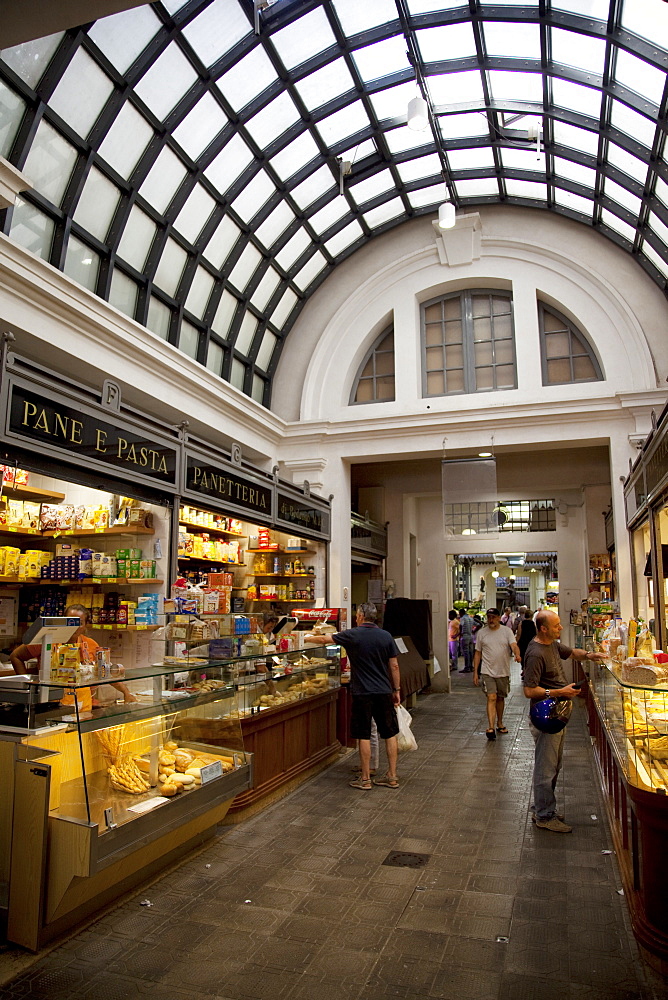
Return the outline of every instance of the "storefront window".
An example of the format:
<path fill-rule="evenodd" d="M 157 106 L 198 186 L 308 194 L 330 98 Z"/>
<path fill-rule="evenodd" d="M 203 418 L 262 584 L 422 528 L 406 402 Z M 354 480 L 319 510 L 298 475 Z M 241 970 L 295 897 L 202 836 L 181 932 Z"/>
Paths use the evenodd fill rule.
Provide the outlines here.
<path fill-rule="evenodd" d="M 657 552 L 661 552 L 661 556 L 656 556 L 659 567 L 659 578 L 661 583 L 660 592 L 657 597 L 655 612 L 656 622 L 661 624 L 661 631 L 656 633 L 657 645 L 663 649 L 668 641 L 668 623 L 666 619 L 666 610 L 668 606 L 668 499 L 664 506 L 655 513 L 655 528 Z"/>
<path fill-rule="evenodd" d="M 647 622 L 655 617 L 655 612 L 653 586 L 651 575 L 650 540 L 649 524 L 646 522 L 635 530 L 632 535 L 633 551 L 633 561 L 635 577 L 635 614 Z"/>

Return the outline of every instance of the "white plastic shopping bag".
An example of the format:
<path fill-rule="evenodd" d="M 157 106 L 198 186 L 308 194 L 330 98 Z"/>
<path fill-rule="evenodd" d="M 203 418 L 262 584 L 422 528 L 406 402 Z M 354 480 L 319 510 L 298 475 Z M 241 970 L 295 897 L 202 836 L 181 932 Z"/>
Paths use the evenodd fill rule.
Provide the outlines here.
<path fill-rule="evenodd" d="M 396 707 L 397 717 L 399 725 L 399 732 L 397 738 L 398 751 L 418 750 L 418 746 L 411 729 L 412 722 L 412 718 L 409 712 L 401 704 Z"/>

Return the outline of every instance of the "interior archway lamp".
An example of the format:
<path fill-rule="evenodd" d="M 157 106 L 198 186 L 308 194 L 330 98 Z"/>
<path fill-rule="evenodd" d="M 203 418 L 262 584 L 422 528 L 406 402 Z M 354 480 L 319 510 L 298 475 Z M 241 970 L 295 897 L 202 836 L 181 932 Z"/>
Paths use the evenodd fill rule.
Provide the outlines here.
<path fill-rule="evenodd" d="M 455 207 L 453 203 L 447 200 L 439 206 L 438 223 L 439 229 L 449 229 L 454 227 L 456 222 Z"/>
<path fill-rule="evenodd" d="M 414 130 L 419 131 L 426 129 L 429 124 L 428 103 L 421 95 L 410 100 L 408 104 L 407 121 L 408 127 Z"/>
<path fill-rule="evenodd" d="M 496 569 L 491 572 L 491 576 L 495 579 L 498 579 L 499 575 L 500 575 L 498 569 L 497 571 Z"/>

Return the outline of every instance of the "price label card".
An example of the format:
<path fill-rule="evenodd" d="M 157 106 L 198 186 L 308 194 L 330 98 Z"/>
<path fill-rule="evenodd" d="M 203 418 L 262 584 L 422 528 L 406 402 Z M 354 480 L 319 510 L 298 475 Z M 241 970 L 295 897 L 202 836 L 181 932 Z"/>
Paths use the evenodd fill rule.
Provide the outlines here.
<path fill-rule="evenodd" d="M 110 577 L 108 578 L 104 578 L 106 583 L 115 584 L 118 582 L 118 578 Z"/>
<path fill-rule="evenodd" d="M 116 626 L 109 624 L 103 624 L 101 627 L 102 629 L 111 630 Z"/>
<path fill-rule="evenodd" d="M 98 528 L 100 527 L 96 528 L 95 527 L 94 532 L 97 534 L 104 534 L 106 530 L 105 528 Z"/>
<path fill-rule="evenodd" d="M 138 630 L 146 630 L 148 626 L 144 624 L 138 624 L 140 625 L 135 625 L 135 628 Z"/>
<path fill-rule="evenodd" d="M 223 775 L 222 765 L 222 761 L 216 761 L 201 767 L 201 779 L 203 785 Z"/>

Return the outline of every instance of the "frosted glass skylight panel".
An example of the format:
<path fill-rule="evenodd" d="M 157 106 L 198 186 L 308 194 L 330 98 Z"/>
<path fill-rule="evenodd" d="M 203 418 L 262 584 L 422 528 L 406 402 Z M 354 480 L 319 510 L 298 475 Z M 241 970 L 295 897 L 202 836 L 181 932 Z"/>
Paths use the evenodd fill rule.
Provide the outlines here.
<path fill-rule="evenodd" d="M 327 265 L 327 261 L 319 251 L 308 260 L 295 276 L 293 281 L 302 292 L 308 288 Z"/>
<path fill-rule="evenodd" d="M 255 230 L 255 237 L 267 247 L 270 247 L 278 238 L 295 220 L 295 216 L 289 206 L 285 201 L 281 201 L 272 211 L 265 221 L 258 226 Z"/>
<path fill-rule="evenodd" d="M 168 341 L 172 315 L 172 311 L 167 306 L 154 296 L 151 296 L 149 303 L 146 325 L 149 330 L 166 341 Z"/>
<path fill-rule="evenodd" d="M 60 205 L 77 159 L 77 151 L 51 126 L 43 119 L 39 125 L 22 172 L 32 183 L 37 191 L 56 205 Z"/>
<path fill-rule="evenodd" d="M 184 7 L 188 0 L 162 0 L 162 4 L 168 12 L 168 13 L 172 15 L 179 11 L 183 7 Z"/>
<path fill-rule="evenodd" d="M 650 228 L 660 239 L 663 244 L 668 247 L 668 226 L 665 225 L 654 212 L 650 212 L 648 222 Z"/>
<path fill-rule="evenodd" d="M 242 354 L 247 355 L 252 344 L 256 332 L 258 328 L 258 319 L 250 313 L 246 312 L 236 337 L 234 345 L 236 350 Z"/>
<path fill-rule="evenodd" d="M 194 160 L 206 149 L 227 124 L 228 120 L 221 107 L 211 94 L 205 93 L 188 113 L 181 123 L 174 129 L 173 136 L 187 154 Z"/>
<path fill-rule="evenodd" d="M 461 0 L 407 0 L 409 12 L 414 15 L 449 9 L 457 8 L 462 6 Z"/>
<path fill-rule="evenodd" d="M 608 142 L 608 158 L 609 162 L 616 166 L 644 186 L 647 174 L 647 164 L 612 142 Z"/>
<path fill-rule="evenodd" d="M 408 196 L 409 201 L 413 208 L 421 208 L 426 206 L 439 204 L 444 200 L 445 192 L 445 186 L 443 182 L 423 188 L 419 190 L 410 192 Z"/>
<path fill-rule="evenodd" d="M 401 118 L 405 116 L 409 101 L 420 94 L 414 83 L 410 82 L 384 89 L 369 96 L 376 115 L 379 120 Z"/>
<path fill-rule="evenodd" d="M 643 244 L 643 253 L 665 277 L 668 277 L 668 262 L 657 253 L 646 239 Z"/>
<path fill-rule="evenodd" d="M 494 157 L 491 147 L 473 147 L 465 149 L 449 150 L 447 154 L 449 164 L 451 169 L 457 171 L 461 170 L 494 168 Z"/>
<path fill-rule="evenodd" d="M 339 58 L 327 64 L 320 69 L 313 72 L 296 83 L 295 87 L 305 105 L 310 111 L 322 106 L 337 97 L 355 89 L 355 83 L 343 58 Z"/>
<path fill-rule="evenodd" d="M 417 30 L 415 34 L 420 52 L 424 61 L 428 63 L 475 56 L 476 52 L 475 40 L 471 24 L 467 20 L 460 23 Z"/>
<path fill-rule="evenodd" d="M 200 337 L 200 331 L 191 324 L 184 320 L 181 325 L 178 342 L 179 349 L 194 360 L 197 360 Z"/>
<path fill-rule="evenodd" d="M 610 0 L 552 0 L 552 10 L 562 10 L 603 21 L 607 21 L 609 13 Z"/>
<path fill-rule="evenodd" d="M 229 331 L 234 319 L 239 303 L 238 299 L 234 296 L 226 289 L 224 289 L 212 323 L 212 328 L 222 339 L 227 339 Z"/>
<path fill-rule="evenodd" d="M 553 62 L 579 68 L 591 74 L 602 75 L 604 68 L 606 42 L 602 39 L 583 34 L 579 32 L 552 27 L 551 32 L 552 56 Z"/>
<path fill-rule="evenodd" d="M 276 328 L 280 330 L 283 324 L 294 308 L 298 300 L 297 296 L 292 289 L 287 288 L 271 316 L 271 322 Z M 326 262 L 318 250 L 312 259 L 320 257 L 324 265 Z"/>
<path fill-rule="evenodd" d="M 346 199 L 337 196 L 322 208 L 308 220 L 318 235 L 322 234 L 349 212 L 349 206 Z"/>
<path fill-rule="evenodd" d="M 365 83 L 411 67 L 407 57 L 405 38 L 401 36 L 394 36 L 353 51 L 352 56 L 360 76 Z"/>
<path fill-rule="evenodd" d="M 0 79 L 0 156 L 7 158 L 10 151 L 25 110 L 25 102 Z"/>
<path fill-rule="evenodd" d="M 655 44 L 660 39 L 664 41 L 660 42 L 665 49 L 668 36 L 668 6 L 661 0 L 646 0 L 642 3 L 638 3 L 637 0 L 624 0 L 621 15 L 621 26 Z"/>
<path fill-rule="evenodd" d="M 291 69 L 306 62 L 314 56 L 336 44 L 336 40 L 323 9 L 319 7 L 271 35 L 271 40 L 283 63 L 287 69 Z"/>
<path fill-rule="evenodd" d="M 439 154 L 432 154 L 408 161 L 403 163 L 397 164 L 397 170 L 401 179 L 405 184 L 417 179 L 433 175 L 440 174 L 442 169 Z"/>
<path fill-rule="evenodd" d="M 159 212 L 164 213 L 186 175 L 187 171 L 183 163 L 168 147 L 164 147 L 159 154 L 140 188 L 139 193 Z"/>
<path fill-rule="evenodd" d="M 40 258 L 48 260 L 53 240 L 53 235 L 55 227 L 53 220 L 48 217 L 40 210 L 18 197 L 13 210 L 10 234 L 10 239 Z"/>
<path fill-rule="evenodd" d="M 261 344 L 256 357 L 255 362 L 257 366 L 265 371 L 268 369 L 273 353 L 278 342 L 276 336 L 269 331 L 265 331 L 263 335 Z"/>
<path fill-rule="evenodd" d="M 389 169 L 385 169 L 358 183 L 350 186 L 349 190 L 358 206 L 372 199 L 385 192 L 395 188 L 395 181 Z"/>
<path fill-rule="evenodd" d="M 196 316 L 201 319 L 204 314 L 214 286 L 214 279 L 212 275 L 202 267 L 197 268 L 186 299 L 185 308 Z"/>
<path fill-rule="evenodd" d="M 594 205 L 594 201 L 573 193 L 562 188 L 555 188 L 554 197 L 555 202 L 572 211 L 581 214 L 591 221 L 593 215 Z"/>
<path fill-rule="evenodd" d="M 322 166 L 315 171 L 307 178 L 291 190 L 291 196 L 300 208 L 304 210 L 328 191 L 334 187 L 333 177 L 330 169 L 326 166 Z"/>
<path fill-rule="evenodd" d="M 120 257 L 139 271 L 143 270 L 147 258 L 157 230 L 155 222 L 137 206 L 133 205 L 118 246 L 118 253 Z"/>
<path fill-rule="evenodd" d="M 596 182 L 596 171 L 592 168 L 588 167 L 567 159 L 559 157 L 554 157 L 554 169 L 556 174 L 564 177 L 584 186 L 594 189 Z"/>
<path fill-rule="evenodd" d="M 665 73 L 636 56 L 618 47 L 615 71 L 615 80 L 637 93 L 642 95 L 658 107 L 661 103 L 665 78 Z M 664 45 L 668 44 L 668 37 L 663 37 Z"/>
<path fill-rule="evenodd" d="M 493 101 L 531 102 L 538 104 L 542 103 L 542 76 L 538 73 L 491 70 L 488 75 L 490 83 L 491 95 Z"/>
<path fill-rule="evenodd" d="M 253 26 L 240 7 L 236 0 L 220 0 L 210 5 L 192 21 L 183 27 L 183 34 L 204 64 L 209 67 L 253 31 Z"/>
<path fill-rule="evenodd" d="M 540 29 L 538 24 L 523 22 L 484 21 L 484 37 L 487 56 L 502 56 L 518 58 L 529 58 L 539 60 L 541 56 L 540 41 Z"/>
<path fill-rule="evenodd" d="M 345 107 L 317 123 L 317 129 L 325 143 L 331 146 L 369 127 L 370 123 L 363 105 L 361 101 L 357 101 Z"/>
<path fill-rule="evenodd" d="M 636 112 L 620 101 L 613 100 L 611 111 L 611 124 L 623 133 L 632 137 L 650 149 L 653 145 L 656 127 L 656 122 Z"/>
<path fill-rule="evenodd" d="M 370 229 L 379 227 L 392 220 L 404 215 L 406 210 L 401 198 L 397 197 L 363 214 L 364 219 Z"/>
<path fill-rule="evenodd" d="M 358 221 L 354 220 L 345 227 L 329 239 L 325 244 L 325 249 L 334 257 L 340 254 L 363 236 L 363 231 Z"/>
<path fill-rule="evenodd" d="M 261 170 L 244 186 L 242 191 L 232 203 L 232 208 L 245 222 L 249 222 L 277 190 L 265 171 Z"/>
<path fill-rule="evenodd" d="M 253 154 L 242 138 L 238 135 L 234 135 L 213 160 L 204 170 L 204 174 L 223 196 L 253 159 Z"/>
<path fill-rule="evenodd" d="M 229 216 L 225 214 L 220 222 L 203 251 L 202 251 L 207 260 L 220 270 L 238 240 L 241 231 Z"/>
<path fill-rule="evenodd" d="M 469 104 L 485 101 L 480 70 L 466 70 L 450 73 L 434 75 L 427 78 L 427 85 L 432 101 L 436 107 Z"/>
<path fill-rule="evenodd" d="M 487 136 L 489 132 L 488 120 L 485 112 L 474 112 L 439 116 L 438 120 L 443 138 L 451 139 Z"/>
<path fill-rule="evenodd" d="M 234 387 L 241 391 L 243 391 L 246 368 L 237 358 L 233 358 L 231 363 L 230 374 L 230 384 Z"/>
<path fill-rule="evenodd" d="M 655 186 L 654 188 L 656 196 L 660 199 L 664 206 L 668 208 L 668 185 L 660 177 L 656 176 L 655 181 Z"/>
<path fill-rule="evenodd" d="M 114 89 L 112 81 L 99 67 L 83 48 L 78 48 L 64 73 L 60 79 L 50 100 L 50 107 L 82 137 L 86 138 Z"/>
<path fill-rule="evenodd" d="M 238 112 L 279 78 L 270 60 L 262 47 L 258 45 L 238 61 L 217 81 L 216 85 L 234 109 Z"/>
<path fill-rule="evenodd" d="M 123 73 L 132 65 L 161 27 L 161 23 L 150 5 L 144 5 L 114 14 L 95 21 L 88 33 L 89 37 L 98 47 L 119 72 Z"/>
<path fill-rule="evenodd" d="M 229 275 L 229 281 L 238 291 L 243 292 L 250 281 L 262 260 L 262 255 L 252 243 L 247 243 L 241 255 Z"/>
<path fill-rule="evenodd" d="M 365 157 L 376 154 L 378 150 L 373 139 L 369 138 L 357 142 L 355 146 L 344 150 L 339 154 L 343 160 L 348 160 L 352 163 L 355 164 L 364 159 Z"/>
<path fill-rule="evenodd" d="M 134 317 L 137 299 L 138 288 L 135 282 L 117 268 L 115 268 L 112 275 L 109 296 L 109 303 L 117 309 L 133 319 Z"/>
<path fill-rule="evenodd" d="M 187 260 L 187 255 L 184 249 L 171 238 L 168 238 L 162 254 L 154 278 L 154 283 L 169 295 L 175 297 Z"/>
<path fill-rule="evenodd" d="M 570 109 L 580 114 L 597 119 L 600 115 L 601 105 L 601 92 L 595 88 L 583 86 L 557 77 L 552 77 L 552 95 L 555 106 Z"/>
<path fill-rule="evenodd" d="M 385 132 L 385 139 L 390 151 L 396 153 L 427 146 L 433 146 L 433 138 L 430 129 L 426 129 L 423 131 L 417 131 L 412 129 L 407 126 L 402 126 Z"/>
<path fill-rule="evenodd" d="M 252 379 L 251 398 L 262 405 L 264 395 L 264 383 L 260 376 L 254 373 Z"/>
<path fill-rule="evenodd" d="M 311 241 L 309 236 L 305 229 L 301 228 L 296 232 L 281 250 L 275 255 L 275 259 L 279 266 L 287 271 L 292 265 L 310 245 Z"/>
<path fill-rule="evenodd" d="M 636 230 L 611 212 L 604 208 L 601 212 L 601 222 L 607 225 L 618 233 L 631 243 L 635 241 Z"/>
<path fill-rule="evenodd" d="M 640 198 L 633 194 L 624 187 L 607 177 L 604 183 L 604 194 L 615 201 L 635 215 L 639 214 L 642 202 Z"/>
<path fill-rule="evenodd" d="M 105 240 L 108 231 L 120 198 L 120 193 L 117 187 L 102 174 L 96 167 L 91 167 L 73 217 L 77 223 L 101 241 Z"/>
<path fill-rule="evenodd" d="M 154 134 L 153 130 L 146 120 L 127 100 L 123 105 L 99 148 L 99 153 L 123 178 L 128 179 L 139 161 Z"/>
<path fill-rule="evenodd" d="M 51 60 L 63 37 L 64 32 L 59 32 L 17 45 L 13 47 L 0 50 L 0 57 L 28 86 L 35 89 Z"/>
<path fill-rule="evenodd" d="M 176 230 L 192 243 L 196 242 L 197 238 L 216 207 L 216 202 L 211 196 L 201 185 L 197 184 L 185 202 L 174 223 Z"/>
<path fill-rule="evenodd" d="M 264 147 L 268 145 L 290 127 L 300 120 L 300 116 L 293 102 L 287 93 L 282 93 L 248 121 L 246 127 L 252 137 L 259 146 Z"/>
<path fill-rule="evenodd" d="M 216 374 L 220 376 L 222 372 L 222 368 L 224 357 L 224 353 L 222 347 L 214 341 L 210 340 L 207 347 L 206 367 Z"/>
<path fill-rule="evenodd" d="M 254 292 L 253 292 L 250 300 L 252 305 L 260 311 L 264 310 L 271 297 L 281 281 L 279 274 L 270 266 L 263 276 Z"/>
<path fill-rule="evenodd" d="M 136 93 L 159 119 L 164 119 L 194 84 L 197 79 L 197 73 L 176 44 L 172 42 L 147 71 L 135 88 Z"/>
<path fill-rule="evenodd" d="M 553 125 L 554 139 L 556 143 L 591 155 L 596 157 L 598 150 L 598 136 L 596 132 L 584 129 L 554 120 Z"/>
<path fill-rule="evenodd" d="M 493 178 L 475 178 L 471 179 L 464 179 L 455 181 L 455 186 L 458 196 L 464 199 L 469 198 L 478 198 L 499 195 L 499 189 L 497 181 Z"/>
<path fill-rule="evenodd" d="M 506 190 L 509 196 L 514 197 L 547 201 L 547 185 L 536 182 L 507 178 L 505 182 Z"/>
<path fill-rule="evenodd" d="M 362 3 L 346 0 L 333 0 L 332 5 L 335 10 L 345 34 L 350 36 L 376 26 L 397 20 L 397 9 L 394 0 L 366 0 Z"/>
<path fill-rule="evenodd" d="M 99 267 L 99 256 L 71 234 L 67 246 L 65 263 L 63 269 L 65 274 L 90 291 L 95 291 Z"/>
<path fill-rule="evenodd" d="M 270 160 L 270 164 L 281 180 L 285 181 L 304 166 L 319 155 L 320 151 L 310 132 L 304 132 L 286 146 Z"/>
<path fill-rule="evenodd" d="M 508 169 L 513 170 L 536 171 L 544 174 L 546 170 L 546 160 L 541 148 L 541 153 L 537 155 L 535 145 L 533 148 L 521 149 L 501 147 L 501 157 L 503 166 Z"/>

